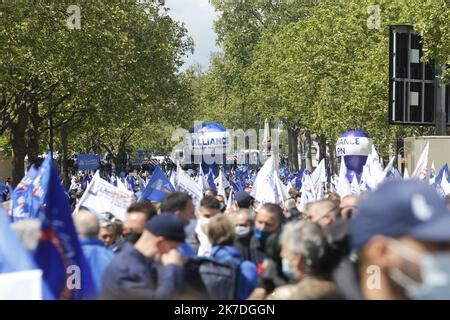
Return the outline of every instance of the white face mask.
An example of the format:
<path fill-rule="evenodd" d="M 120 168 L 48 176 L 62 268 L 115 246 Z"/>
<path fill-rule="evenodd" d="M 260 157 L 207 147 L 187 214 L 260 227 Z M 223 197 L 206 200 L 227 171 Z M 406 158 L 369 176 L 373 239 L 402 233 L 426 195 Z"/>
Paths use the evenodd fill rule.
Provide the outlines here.
<path fill-rule="evenodd" d="M 235 229 L 235 234 L 237 235 L 235 236 L 239 238 L 248 236 L 250 234 L 250 230 L 251 231 L 249 226 L 236 226 Z"/>
<path fill-rule="evenodd" d="M 425 300 L 429 300 L 450 299 L 450 252 L 437 252 L 425 254 L 422 258 L 414 251 L 396 240 L 391 240 L 392 246 L 397 253 L 407 260 L 419 265 L 422 282 L 416 281 L 399 269 L 395 269 L 390 272 L 391 279 L 405 289 L 405 293 L 410 299 Z"/>

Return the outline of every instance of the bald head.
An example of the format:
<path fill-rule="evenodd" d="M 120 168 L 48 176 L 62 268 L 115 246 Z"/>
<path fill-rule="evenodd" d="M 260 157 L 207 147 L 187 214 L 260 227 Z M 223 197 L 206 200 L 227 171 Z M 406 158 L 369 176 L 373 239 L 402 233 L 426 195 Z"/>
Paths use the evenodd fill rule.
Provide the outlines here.
<path fill-rule="evenodd" d="M 83 238 L 97 238 L 99 233 L 99 223 L 97 218 L 95 214 L 91 212 L 84 210 L 80 210 L 74 217 L 74 222 L 78 235 Z"/>

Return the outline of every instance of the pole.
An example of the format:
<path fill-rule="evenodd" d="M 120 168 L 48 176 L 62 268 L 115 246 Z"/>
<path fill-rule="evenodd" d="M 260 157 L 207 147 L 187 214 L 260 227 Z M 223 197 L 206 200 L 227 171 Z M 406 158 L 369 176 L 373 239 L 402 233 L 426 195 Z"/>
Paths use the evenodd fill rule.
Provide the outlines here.
<path fill-rule="evenodd" d="M 53 155 L 53 122 L 52 115 L 50 115 L 49 120 L 49 149 L 52 155 Z"/>
<path fill-rule="evenodd" d="M 442 66 L 439 71 L 436 75 L 435 80 L 435 97 L 436 113 L 435 117 L 436 131 L 436 135 L 441 136 L 445 136 L 447 132 L 446 131 L 446 113 L 445 98 L 446 92 L 445 94 L 446 87 L 439 79 L 439 75 L 442 75 L 444 72 L 446 67 Z"/>

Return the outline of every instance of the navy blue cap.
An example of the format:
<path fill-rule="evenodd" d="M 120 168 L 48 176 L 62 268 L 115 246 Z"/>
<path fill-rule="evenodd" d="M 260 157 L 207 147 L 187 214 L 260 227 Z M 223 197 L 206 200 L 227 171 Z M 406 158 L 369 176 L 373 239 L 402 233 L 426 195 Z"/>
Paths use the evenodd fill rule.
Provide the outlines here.
<path fill-rule="evenodd" d="M 185 241 L 185 235 L 184 226 L 180 218 L 178 218 L 174 213 L 165 212 L 150 219 L 146 224 L 146 229 L 154 235 L 163 237 L 168 240 L 171 240 L 181 242 Z"/>
<path fill-rule="evenodd" d="M 450 213 L 447 208 L 445 202 L 436 192 L 432 187 L 423 182 L 411 180 L 390 180 L 380 186 L 376 191 L 368 193 L 367 198 L 360 202 L 357 214 L 352 221 L 351 228 L 351 237 L 352 247 L 355 249 L 362 248 L 374 235 L 396 236 L 407 235 L 419 240 L 435 242 L 443 242 L 450 241 Z"/>
<path fill-rule="evenodd" d="M 248 193 L 244 191 L 238 191 L 240 192 L 236 192 L 234 196 L 235 200 L 240 208 L 248 208 L 253 204 L 254 198 Z"/>

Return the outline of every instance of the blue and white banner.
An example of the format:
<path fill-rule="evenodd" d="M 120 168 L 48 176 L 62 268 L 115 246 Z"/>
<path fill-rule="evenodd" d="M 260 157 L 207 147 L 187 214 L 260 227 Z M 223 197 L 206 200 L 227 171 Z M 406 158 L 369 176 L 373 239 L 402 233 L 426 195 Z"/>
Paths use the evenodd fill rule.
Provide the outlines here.
<path fill-rule="evenodd" d="M 99 155 L 93 154 L 79 154 L 77 160 L 78 170 L 96 170 L 100 165 L 100 159 Z"/>

